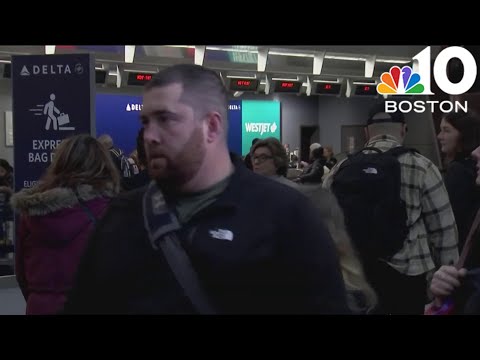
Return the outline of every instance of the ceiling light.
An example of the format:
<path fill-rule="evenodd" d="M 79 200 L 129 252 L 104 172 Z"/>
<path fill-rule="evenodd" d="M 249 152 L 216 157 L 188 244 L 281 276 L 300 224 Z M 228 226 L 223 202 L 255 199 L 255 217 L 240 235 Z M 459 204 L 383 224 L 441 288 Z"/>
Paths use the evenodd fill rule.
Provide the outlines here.
<path fill-rule="evenodd" d="M 376 62 L 387 63 L 405 64 L 410 62 L 413 60 L 399 59 L 382 59 L 378 58 L 377 57 Z"/>
<path fill-rule="evenodd" d="M 195 46 L 191 45 L 166 45 L 169 47 L 185 48 L 195 48 Z"/>
<path fill-rule="evenodd" d="M 206 49 L 208 50 L 219 51 L 234 52 L 249 53 L 253 53 L 257 54 L 259 52 L 255 49 L 248 49 L 238 48 L 240 49 L 229 47 L 223 47 L 207 46 Z"/>
<path fill-rule="evenodd" d="M 328 83 L 339 83 L 340 81 L 338 79 L 338 78 L 334 80 L 323 80 L 321 79 L 317 80 L 313 80 L 313 82 Z"/>
<path fill-rule="evenodd" d="M 375 82 L 359 81 L 354 81 L 353 84 L 358 85 L 370 85 L 372 86 L 378 84 Z"/>
<path fill-rule="evenodd" d="M 366 61 L 366 58 L 360 57 L 347 56 L 331 55 L 325 55 L 325 58 L 328 59 L 338 60 L 353 61 Z"/>
<path fill-rule="evenodd" d="M 258 54 L 258 51 L 254 47 L 250 48 L 246 47 L 238 48 L 231 46 L 219 47 L 221 46 L 206 46 L 207 50 L 219 51 L 234 52 L 253 53 Z M 338 55 L 332 55 L 326 54 L 324 58 L 333 60 L 356 61 L 361 61 L 365 62 L 368 58 L 360 56 Z M 313 53 L 302 53 L 283 51 L 269 51 L 269 55 L 301 57 L 313 58 L 316 55 Z M 376 62 L 385 63 L 390 63 L 405 64 L 411 62 L 411 59 L 406 59 L 404 58 L 400 59 L 378 58 L 377 57 Z M 168 45 L 169 47 L 190 48 L 196 48 L 192 45 Z"/>
<path fill-rule="evenodd" d="M 154 74 L 158 72 L 154 70 L 143 70 L 127 69 L 122 70 L 125 72 L 132 72 L 145 73 L 149 73 Z"/>
<path fill-rule="evenodd" d="M 254 76 L 242 76 L 230 75 L 225 76 L 228 78 L 232 78 L 249 79 L 257 79 L 256 75 Z"/>
<path fill-rule="evenodd" d="M 269 51 L 269 55 L 289 56 L 298 57 L 308 57 L 313 58 L 314 56 L 314 54 L 300 53 L 282 52 L 278 51 Z"/>
<path fill-rule="evenodd" d="M 272 78 L 272 80 L 277 81 L 299 81 L 298 75 L 295 79 L 287 78 Z"/>

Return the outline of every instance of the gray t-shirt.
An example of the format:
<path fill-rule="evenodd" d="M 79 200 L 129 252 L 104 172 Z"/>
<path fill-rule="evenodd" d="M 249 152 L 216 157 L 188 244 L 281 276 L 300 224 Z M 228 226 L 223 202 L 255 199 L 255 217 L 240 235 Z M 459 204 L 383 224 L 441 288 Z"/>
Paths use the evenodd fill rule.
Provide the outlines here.
<path fill-rule="evenodd" d="M 179 222 L 183 224 L 187 223 L 196 213 L 207 207 L 217 200 L 221 193 L 225 190 L 229 183 L 231 174 L 224 179 L 209 188 L 199 192 L 178 195 L 174 204 L 177 214 Z"/>

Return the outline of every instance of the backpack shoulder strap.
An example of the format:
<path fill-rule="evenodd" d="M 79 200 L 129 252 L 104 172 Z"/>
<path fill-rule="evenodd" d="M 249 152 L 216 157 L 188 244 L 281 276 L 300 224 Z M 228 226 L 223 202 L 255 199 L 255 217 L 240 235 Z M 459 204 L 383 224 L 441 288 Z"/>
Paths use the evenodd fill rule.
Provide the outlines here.
<path fill-rule="evenodd" d="M 153 249 L 162 251 L 165 259 L 170 267 L 175 278 L 194 307 L 199 314 L 215 314 L 216 310 L 200 280 L 199 276 L 193 265 L 176 232 L 182 227 L 175 214 L 168 205 L 161 190 L 157 187 L 155 183 L 151 182 L 143 196 L 143 213 L 145 224 L 145 228 L 149 237 Z"/>
<path fill-rule="evenodd" d="M 402 146 L 398 146 L 390 149 L 385 152 L 393 156 L 395 156 L 397 157 L 401 155 L 409 152 L 414 153 L 420 153 L 415 149 Z"/>
<path fill-rule="evenodd" d="M 364 152 L 362 151 L 369 150 L 376 151 L 377 153 L 381 153 L 383 152 L 379 149 L 375 147 L 371 146 L 367 147 L 366 147 L 360 150 L 359 153 Z"/>
<path fill-rule="evenodd" d="M 374 147 L 365 147 L 353 153 L 348 155 L 347 157 L 350 158 L 363 153 L 363 152 L 368 150 L 373 151 L 375 151 L 377 153 L 381 153 L 383 152 L 379 149 Z"/>
<path fill-rule="evenodd" d="M 166 260 L 178 282 L 188 297 L 199 314 L 206 315 L 216 314 L 214 307 L 209 298 L 203 286 L 200 281 L 197 273 L 192 264 L 188 255 L 179 240 L 176 234 L 173 232 L 169 234 L 165 234 L 163 238 L 159 241 L 159 245 L 164 255 Z"/>

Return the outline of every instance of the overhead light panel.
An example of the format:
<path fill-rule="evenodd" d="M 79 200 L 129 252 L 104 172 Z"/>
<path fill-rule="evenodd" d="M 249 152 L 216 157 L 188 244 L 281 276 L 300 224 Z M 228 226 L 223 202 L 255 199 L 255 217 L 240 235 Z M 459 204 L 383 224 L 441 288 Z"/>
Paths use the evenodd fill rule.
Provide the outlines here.
<path fill-rule="evenodd" d="M 137 73 L 145 73 L 154 74 L 158 71 L 150 70 L 141 70 L 127 69 L 122 70 L 126 72 Z"/>
<path fill-rule="evenodd" d="M 239 48 L 227 47 L 223 47 L 207 46 L 206 49 L 208 50 L 219 51 L 234 52 L 249 53 L 253 53 L 258 54 L 258 53 L 257 49 L 251 49 Z"/>
<path fill-rule="evenodd" d="M 238 79 L 236 78 L 241 79 L 257 79 L 257 78 L 256 74 L 255 76 L 242 76 L 230 75 L 225 76 L 228 78 Z"/>
<path fill-rule="evenodd" d="M 196 47 L 192 45 L 166 45 L 169 47 L 184 48 L 190 48 L 194 49 Z"/>
<path fill-rule="evenodd" d="M 313 80 L 313 82 L 322 83 L 338 83 L 340 82 L 338 78 L 336 79 L 331 80 L 321 79 L 317 79 Z"/>
<path fill-rule="evenodd" d="M 298 75 L 296 78 L 272 78 L 273 81 L 299 81 Z"/>
<path fill-rule="evenodd" d="M 269 55 L 287 56 L 298 57 L 308 57 L 313 58 L 315 54 L 301 53 L 282 52 L 278 51 L 269 51 Z"/>
<path fill-rule="evenodd" d="M 377 57 L 376 62 L 387 63 L 404 64 L 409 63 L 413 60 L 409 59 L 410 60 L 404 59 L 384 59 L 378 58 Z"/>
<path fill-rule="evenodd" d="M 372 82 L 364 81 L 354 81 L 353 84 L 358 85 L 373 85 L 371 86 L 378 84 L 374 81 Z"/>
<path fill-rule="evenodd" d="M 226 46 L 207 46 L 206 49 L 208 50 L 219 51 L 234 52 L 253 53 L 258 54 L 258 50 L 253 47 L 249 49 L 247 46 L 236 48 L 238 47 Z M 368 59 L 366 57 L 342 54 L 334 55 L 326 53 L 324 58 L 333 60 L 356 61 L 360 61 L 364 62 Z M 314 58 L 315 54 L 313 53 L 305 53 L 274 50 L 267 53 L 270 55 L 300 57 Z M 411 59 L 401 58 L 397 59 L 391 58 L 377 58 L 375 62 L 386 63 L 405 64 L 411 62 Z M 169 47 L 188 48 L 196 48 L 192 45 L 168 45 Z"/>

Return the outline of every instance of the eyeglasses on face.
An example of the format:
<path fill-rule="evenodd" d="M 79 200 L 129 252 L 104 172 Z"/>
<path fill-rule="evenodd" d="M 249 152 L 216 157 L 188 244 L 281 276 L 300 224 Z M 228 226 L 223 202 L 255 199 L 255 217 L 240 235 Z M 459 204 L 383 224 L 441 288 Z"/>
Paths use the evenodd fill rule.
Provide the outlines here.
<path fill-rule="evenodd" d="M 274 157 L 272 156 L 268 156 L 270 155 L 261 154 L 263 155 L 259 155 L 255 156 L 255 154 L 252 158 L 253 161 L 257 161 L 261 163 L 269 159 L 271 159 Z"/>

